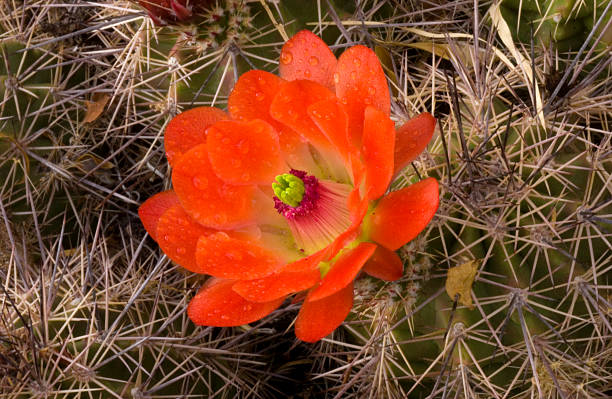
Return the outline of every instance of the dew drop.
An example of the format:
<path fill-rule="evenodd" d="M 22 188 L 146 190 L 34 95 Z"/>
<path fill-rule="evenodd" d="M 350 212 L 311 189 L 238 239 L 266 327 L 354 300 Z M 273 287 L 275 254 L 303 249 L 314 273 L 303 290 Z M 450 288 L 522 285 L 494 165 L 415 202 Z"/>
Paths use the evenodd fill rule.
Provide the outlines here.
<path fill-rule="evenodd" d="M 317 110 L 313 110 L 312 112 L 313 116 L 319 119 L 323 118 L 322 117 L 321 113 Z"/>
<path fill-rule="evenodd" d="M 307 78 L 311 77 L 311 72 L 309 70 L 305 70 L 304 72 L 304 76 Z"/>
<path fill-rule="evenodd" d="M 250 148 L 249 144 L 247 141 L 243 140 L 238 143 L 238 147 L 239 151 L 243 154 L 247 154 L 249 152 Z"/>
<path fill-rule="evenodd" d="M 374 87 L 370 86 L 369 88 L 368 86 L 368 94 L 373 95 L 376 93 L 376 89 Z"/>
<path fill-rule="evenodd" d="M 186 254 L 186 249 L 183 247 L 178 247 L 176 250 L 177 254 L 182 255 Z"/>
<path fill-rule="evenodd" d="M 206 178 L 199 176 L 194 176 L 192 179 L 192 183 L 194 187 L 200 190 L 203 190 L 207 188 L 208 184 L 208 182 Z"/>
<path fill-rule="evenodd" d="M 333 74 L 333 79 L 335 84 L 338 84 L 340 79 L 340 77 L 338 73 L 337 72 Z"/>
<path fill-rule="evenodd" d="M 250 304 L 248 304 L 244 306 L 243 309 L 244 312 L 247 312 L 252 310 L 252 305 Z"/>
<path fill-rule="evenodd" d="M 227 233 L 223 232 L 218 232 L 209 237 L 213 240 L 220 241 L 225 241 L 229 240 L 229 236 Z"/>
<path fill-rule="evenodd" d="M 247 172 L 246 172 L 242 174 L 241 179 L 242 181 L 247 182 L 248 182 L 250 178 L 250 174 Z"/>
<path fill-rule="evenodd" d="M 229 107 L 230 114 L 231 113 L 235 113 L 239 111 L 239 107 L 235 105 L 233 105 Z"/>
<path fill-rule="evenodd" d="M 231 159 L 230 164 L 231 162 L 231 166 L 235 168 L 239 168 L 241 165 L 241 161 L 237 159 Z"/>
<path fill-rule="evenodd" d="M 256 94 L 255 92 L 255 97 L 257 101 L 261 101 L 265 100 L 265 94 L 261 92 L 257 92 Z"/>
<path fill-rule="evenodd" d="M 309 64 L 313 66 L 317 66 L 315 65 L 319 64 L 319 59 L 316 57 L 315 56 L 311 56 L 309 59 Z"/>
<path fill-rule="evenodd" d="M 221 317 L 220 315 L 221 319 L 225 320 L 229 320 L 229 316 L 225 315 L 221 315 Z"/>
<path fill-rule="evenodd" d="M 293 57 L 291 52 L 287 51 L 283 51 L 281 54 L 280 58 L 280 62 L 283 64 L 287 65 L 291 63 L 293 61 Z"/>
<path fill-rule="evenodd" d="M 340 99 L 340 102 L 345 105 L 349 102 L 348 101 L 346 97 L 344 97 Z"/>
<path fill-rule="evenodd" d="M 170 236 L 168 235 L 164 235 L 163 237 L 164 241 L 168 241 L 170 240 Z"/>
<path fill-rule="evenodd" d="M 363 100 L 366 105 L 370 105 L 372 102 L 370 98 L 366 97 L 367 98 L 363 98 L 365 99 Z"/>
<path fill-rule="evenodd" d="M 241 261 L 243 257 L 241 253 L 237 251 L 230 251 L 225 254 L 225 256 L 226 258 L 233 261 Z"/>
<path fill-rule="evenodd" d="M 350 75 L 351 79 L 356 80 L 357 78 L 357 72 L 355 71 L 351 72 Z"/>

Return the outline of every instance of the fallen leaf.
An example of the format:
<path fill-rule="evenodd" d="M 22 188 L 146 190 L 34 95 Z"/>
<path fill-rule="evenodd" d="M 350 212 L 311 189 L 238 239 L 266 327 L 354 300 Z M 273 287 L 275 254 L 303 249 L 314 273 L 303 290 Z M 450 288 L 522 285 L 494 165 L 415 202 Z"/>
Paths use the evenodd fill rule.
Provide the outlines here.
<path fill-rule="evenodd" d="M 459 303 L 473 309 L 473 306 L 471 294 L 471 288 L 479 266 L 479 260 L 473 260 L 449 269 L 447 273 L 446 288 L 447 293 L 452 300 L 454 300 L 456 295 L 459 294 Z"/>
<path fill-rule="evenodd" d="M 91 101 L 87 101 L 87 110 L 83 122 L 88 123 L 95 121 L 103 112 L 105 107 L 110 99 L 109 95 L 105 93 L 94 93 Z"/>

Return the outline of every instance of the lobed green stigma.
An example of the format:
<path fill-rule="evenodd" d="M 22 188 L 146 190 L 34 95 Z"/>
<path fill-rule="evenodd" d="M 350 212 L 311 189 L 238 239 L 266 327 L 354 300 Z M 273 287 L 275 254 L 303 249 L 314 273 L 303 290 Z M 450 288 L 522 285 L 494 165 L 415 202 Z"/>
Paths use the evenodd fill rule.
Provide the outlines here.
<path fill-rule="evenodd" d="M 292 174 L 285 174 L 279 175 L 274 179 L 278 182 L 272 183 L 272 186 L 274 193 L 278 199 L 289 206 L 296 207 L 301 203 L 305 192 L 304 183 L 300 178 Z"/>

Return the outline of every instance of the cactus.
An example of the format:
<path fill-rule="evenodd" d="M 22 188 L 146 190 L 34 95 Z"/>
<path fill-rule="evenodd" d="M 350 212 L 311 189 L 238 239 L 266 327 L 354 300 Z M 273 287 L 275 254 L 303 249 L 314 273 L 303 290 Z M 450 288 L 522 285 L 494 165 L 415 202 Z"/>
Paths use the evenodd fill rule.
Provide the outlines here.
<path fill-rule="evenodd" d="M 232 10 L 232 2 L 172 1 L 191 12 L 153 20 L 156 10 L 132 1 L 105 0 L 84 8 L 77 3 L 37 0 L 0 3 L 0 88 L 5 95 L 0 112 L 0 216 L 0 398 L 325 397 L 385 398 L 608 397 L 611 380 L 609 336 L 612 332 L 610 312 L 611 214 L 610 64 L 606 59 L 606 15 L 590 40 L 595 49 L 576 54 L 610 2 L 523 1 L 519 23 L 517 2 L 504 1 L 500 10 L 511 31 L 518 25 L 512 49 L 492 20 L 490 4 L 367 1 L 353 2 L 249 1 Z M 392 96 L 392 117 L 400 123 L 425 110 L 438 117 L 438 129 L 426 152 L 399 175 L 393 190 L 433 175 L 441 182 L 441 206 L 432 224 L 416 239 L 398 251 L 406 266 L 403 278 L 391 284 L 366 277 L 357 280 L 355 306 L 347 322 L 332 335 L 316 345 L 298 343 L 289 331 L 298 309 L 289 303 L 259 323 L 237 328 L 196 328 L 182 312 L 201 279 L 173 265 L 145 235 L 135 212 L 141 200 L 166 188 L 169 174 L 163 156 L 163 128 L 173 114 L 197 105 L 223 106 L 236 76 L 253 67 L 274 72 L 283 40 L 303 28 L 314 30 L 337 52 L 358 43 L 374 48 L 385 68 Z M 454 278 L 456 267 L 476 270 L 473 282 Z M 226 29 L 234 12 L 244 16 L 239 30 Z M 223 18 L 211 23 L 213 9 L 223 9 Z M 461 288 L 448 290 L 449 277 Z M 530 20 L 535 28 L 532 49 Z"/>
<path fill-rule="evenodd" d="M 602 18 L 602 24 L 596 33 L 602 32 L 609 18 L 609 8 L 608 15 L 604 14 L 609 1 L 605 0 L 586 1 L 547 0 L 543 1 L 529 0 L 531 1 L 505 0 L 501 3 L 502 14 L 509 26 L 516 40 L 529 44 L 533 35 L 534 43 L 546 46 L 553 44 L 561 51 L 578 50 L 587 38 L 600 18 Z M 606 33 L 603 41 L 610 44 L 610 33 Z M 612 32 L 609 27 L 608 32 Z"/>

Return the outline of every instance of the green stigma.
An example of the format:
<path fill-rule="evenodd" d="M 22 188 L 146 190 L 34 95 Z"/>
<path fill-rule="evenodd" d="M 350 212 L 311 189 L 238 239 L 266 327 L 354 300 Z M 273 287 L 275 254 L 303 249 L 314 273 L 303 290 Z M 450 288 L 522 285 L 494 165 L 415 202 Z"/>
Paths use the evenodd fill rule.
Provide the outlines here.
<path fill-rule="evenodd" d="M 289 206 L 296 207 L 301 203 L 305 192 L 304 183 L 300 178 L 292 174 L 286 174 L 278 175 L 275 179 L 276 181 L 272 186 L 274 193 L 278 199 Z"/>

